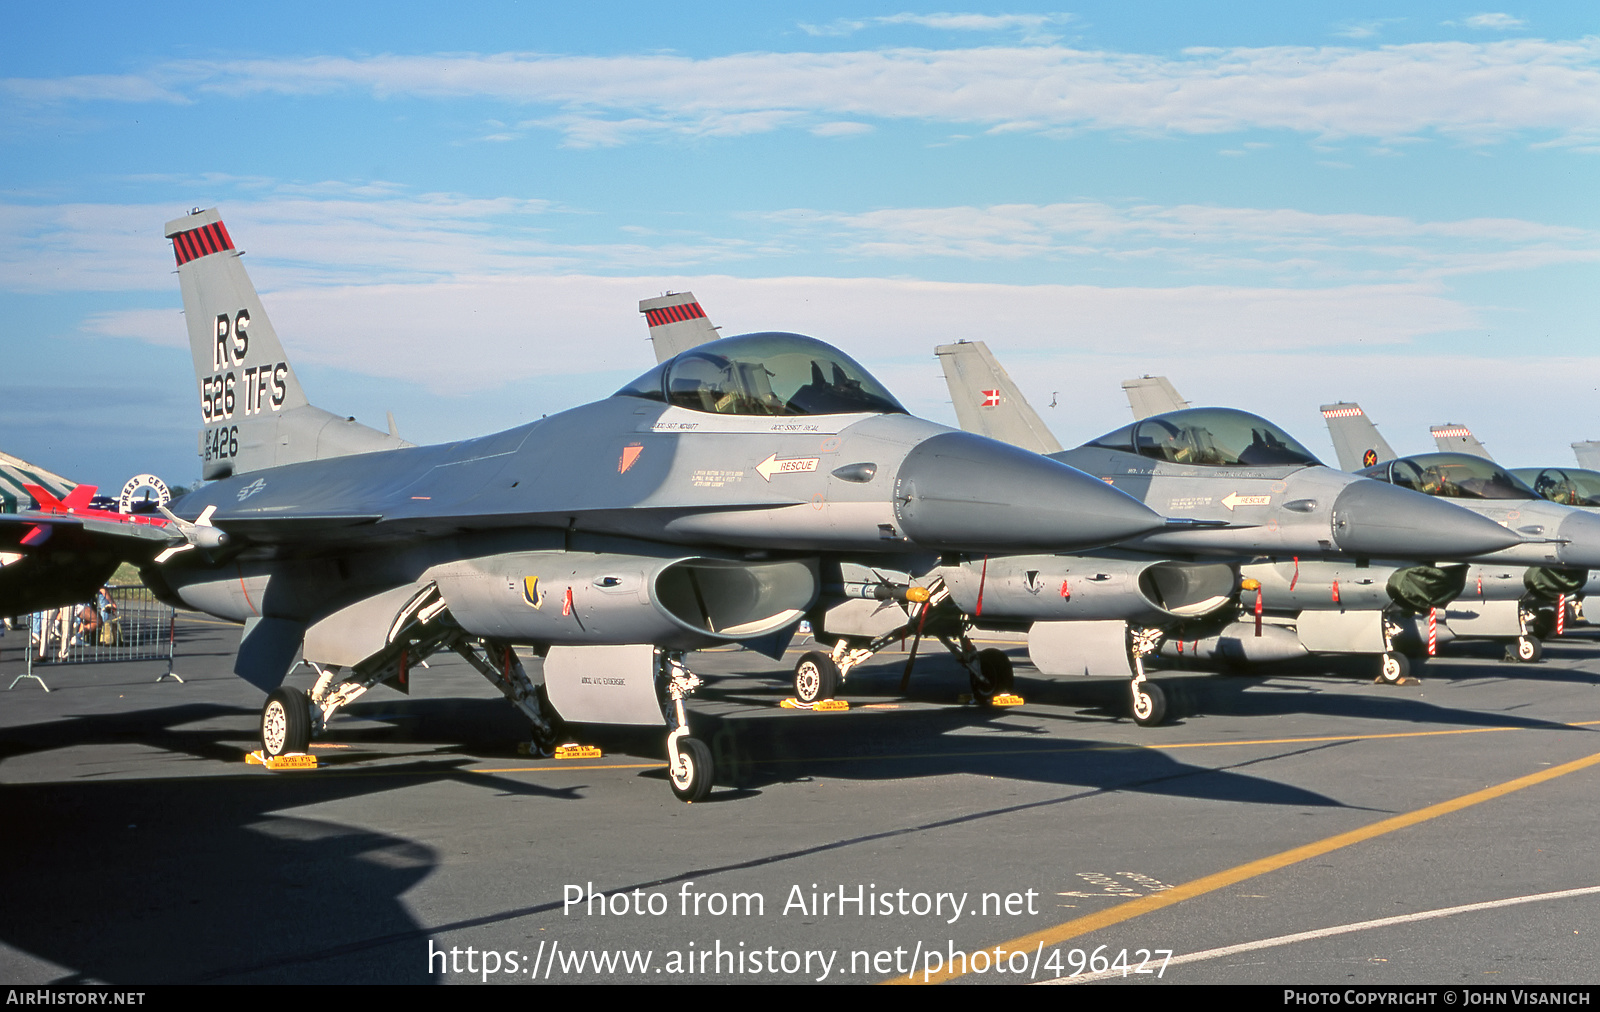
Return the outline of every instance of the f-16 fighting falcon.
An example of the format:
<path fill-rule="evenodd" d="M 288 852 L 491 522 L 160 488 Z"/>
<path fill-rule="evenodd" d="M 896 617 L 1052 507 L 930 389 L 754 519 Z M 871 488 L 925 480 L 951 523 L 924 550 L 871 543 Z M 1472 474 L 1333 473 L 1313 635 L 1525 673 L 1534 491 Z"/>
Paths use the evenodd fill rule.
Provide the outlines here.
<path fill-rule="evenodd" d="M 1140 497 L 1153 508 L 1195 519 L 1126 542 L 1117 550 L 1081 557 L 1062 545 L 1050 553 L 1019 552 L 942 562 L 928 574 L 949 605 L 926 621 L 930 628 L 975 619 L 1028 627 L 1030 655 L 1043 674 L 1097 674 L 1131 678 L 1132 715 L 1141 724 L 1160 723 L 1166 707 L 1159 686 L 1145 679 L 1143 659 L 1158 650 L 1210 656 L 1234 662 L 1302 655 L 1310 649 L 1384 654 L 1382 670 L 1393 681 L 1405 676 L 1406 658 L 1393 649 L 1390 593 L 1399 586 L 1421 606 L 1459 591 L 1461 567 L 1368 565 L 1376 558 L 1452 559 L 1518 543 L 1522 537 L 1460 509 L 1326 468 L 1286 433 L 1257 416 L 1218 408 L 1161 413 L 1065 453 L 981 341 L 937 348 L 962 428 L 1049 455 Z M 905 631 L 896 621 L 913 616 L 915 630 L 923 629 L 927 611 L 897 615 L 887 602 L 877 612 L 879 627 L 851 628 L 845 615 L 819 628 L 819 636 L 836 640 L 831 660 L 844 671 Z M 1229 620 L 1240 587 L 1236 565 L 1256 559 L 1245 588 L 1300 617 L 1294 630 L 1274 622 Z M 701 320 L 699 305 L 686 293 L 640 304 L 656 334 L 670 305 Z M 1144 400 L 1177 397 L 1163 380 Z M 1004 683 L 1011 675 L 1001 656 L 993 674 Z M 1303 558 L 1308 579 L 1298 579 Z M 1179 625 L 1192 634 L 1180 640 Z"/>
<path fill-rule="evenodd" d="M 912 417 L 882 385 L 847 355 L 817 340 L 787 333 L 752 333 L 674 355 L 606 399 L 485 437 L 422 447 L 310 406 L 217 211 L 206 209 L 170 222 L 201 406 L 205 486 L 170 507 L 167 542 L 129 542 L 147 583 L 165 599 L 246 624 L 235 671 L 268 693 L 261 720 L 263 746 L 270 756 L 301 751 L 339 709 L 381 682 L 404 691 L 422 659 L 443 648 L 461 654 L 527 715 L 539 744 L 552 744 L 555 720 L 667 726 L 671 788 L 685 801 L 703 798 L 713 779 L 711 751 L 690 733 L 684 698 L 701 683 L 684 662 L 691 650 L 731 642 L 779 651 L 844 567 L 945 554 L 1040 551 L 1105 545 L 1166 526 L 1162 517 L 1105 483 L 1035 454 Z M 319 675 L 309 694 L 282 682 L 302 657 Z M 542 685 L 524 672 L 517 646 L 542 660 Z"/>
<path fill-rule="evenodd" d="M 1449 501 L 1525 535 L 1526 542 L 1478 557 L 1467 575 L 1466 592 L 1445 612 L 1451 636 L 1507 640 L 1506 659 L 1529 663 L 1541 658 L 1541 636 L 1563 622 L 1568 601 L 1585 586 L 1589 570 L 1600 567 L 1600 518 L 1583 509 L 1544 499 L 1521 479 L 1497 465 L 1463 425 L 1435 426 L 1435 439 L 1473 448 L 1473 452 L 1445 452 L 1397 458 L 1358 405 L 1344 402 L 1322 407 L 1342 463 L 1361 463 L 1360 474 Z"/>
<path fill-rule="evenodd" d="M 1522 537 L 1456 508 L 1449 510 L 1324 467 L 1288 434 L 1260 417 L 1227 408 L 1190 409 L 1163 378 L 1149 377 L 1124 383 L 1137 421 L 1065 453 L 1029 438 L 1044 425 L 982 342 L 964 342 L 937 349 L 963 427 L 1036 448 L 1156 504 L 1214 524 L 1147 535 L 1124 544 L 1119 552 L 1022 560 L 1028 573 L 1060 569 L 1101 576 L 1076 603 L 1066 599 L 1027 613 L 1031 658 L 1046 674 L 1119 674 L 1131 665 L 1138 684 L 1148 654 L 1219 661 L 1226 666 L 1321 653 L 1380 654 L 1379 677 L 1392 682 L 1405 678 L 1410 660 L 1395 647 L 1411 633 L 1409 615 L 1428 611 L 1459 594 L 1466 567 L 1445 561 L 1520 542 Z M 1136 578 L 1135 587 L 1167 567 L 1215 564 L 1230 556 L 1239 573 L 1245 616 L 1234 617 L 1225 604 L 1208 611 L 1156 610 L 1114 616 L 1126 622 L 1090 621 L 1120 594 L 1104 572 L 1121 561 Z"/>

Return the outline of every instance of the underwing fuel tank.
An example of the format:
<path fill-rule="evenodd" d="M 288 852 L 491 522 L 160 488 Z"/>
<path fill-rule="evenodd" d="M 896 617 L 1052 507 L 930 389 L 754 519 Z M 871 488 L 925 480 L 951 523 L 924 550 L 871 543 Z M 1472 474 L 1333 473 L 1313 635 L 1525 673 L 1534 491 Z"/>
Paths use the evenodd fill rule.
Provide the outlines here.
<path fill-rule="evenodd" d="M 795 624 L 814 602 L 820 589 L 815 559 L 749 561 L 695 556 L 655 557 L 606 553 L 526 552 L 463 560 L 432 567 L 423 578 L 436 582 L 455 621 L 471 634 L 516 642 L 606 645 L 644 642 L 684 649 L 761 637 Z"/>
<path fill-rule="evenodd" d="M 1233 565 L 1102 556 L 1033 556 L 979 558 L 938 570 L 957 605 L 967 614 L 1003 621 L 1085 621 L 1114 619 L 1147 623 L 1206 616 L 1232 603 L 1239 579 Z"/>

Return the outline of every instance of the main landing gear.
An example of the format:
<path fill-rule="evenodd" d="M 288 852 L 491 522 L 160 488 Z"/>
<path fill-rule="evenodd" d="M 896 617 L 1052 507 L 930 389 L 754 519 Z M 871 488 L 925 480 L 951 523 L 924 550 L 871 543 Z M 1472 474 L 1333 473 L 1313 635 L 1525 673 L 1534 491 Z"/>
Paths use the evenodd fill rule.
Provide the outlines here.
<path fill-rule="evenodd" d="M 968 635 L 973 625 L 954 603 L 942 580 L 936 580 L 927 587 L 885 587 L 887 595 L 920 607 L 911 607 L 905 623 L 864 643 L 858 638 L 840 637 L 830 651 L 812 651 L 803 655 L 796 664 L 794 685 L 797 701 L 812 703 L 827 699 L 841 690 L 850 672 L 892 644 L 910 639 L 912 644 L 902 681 L 904 691 L 922 638 L 934 636 L 968 672 L 973 699 L 981 705 L 989 706 L 997 695 L 1009 694 L 1015 686 L 1010 658 L 998 649 L 977 650 Z"/>
<path fill-rule="evenodd" d="M 270 693 L 262 711 L 260 727 L 263 751 L 269 758 L 306 750 L 311 739 L 322 736 L 335 713 L 381 682 L 409 692 L 410 669 L 441 649 L 452 649 L 496 687 L 530 722 L 534 746 L 547 756 L 557 742 L 559 719 L 545 697 L 542 688 L 530 680 L 510 643 L 468 636 L 450 617 L 438 589 L 431 585 L 413 597 L 397 618 L 390 641 L 381 649 L 343 672 L 338 666 L 311 665 L 319 675 L 309 695 L 284 685 Z"/>

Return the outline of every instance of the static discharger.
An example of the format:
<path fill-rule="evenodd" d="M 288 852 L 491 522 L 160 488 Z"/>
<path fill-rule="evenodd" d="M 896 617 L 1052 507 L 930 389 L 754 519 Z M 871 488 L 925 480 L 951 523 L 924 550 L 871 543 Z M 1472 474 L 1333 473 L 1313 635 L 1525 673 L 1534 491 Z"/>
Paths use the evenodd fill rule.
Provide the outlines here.
<path fill-rule="evenodd" d="M 850 708 L 848 701 L 832 699 L 824 700 L 813 703 L 806 703 L 794 698 L 787 698 L 780 703 L 781 708 L 813 711 L 814 712 L 837 712 L 846 711 Z"/>
<path fill-rule="evenodd" d="M 246 759 L 247 764 L 260 765 L 272 771 L 315 769 L 319 767 L 319 762 L 316 756 L 305 753 L 289 753 L 274 757 L 266 757 L 261 749 L 247 754 Z"/>
<path fill-rule="evenodd" d="M 555 759 L 588 759 L 601 758 L 603 754 L 601 749 L 592 745 L 585 745 L 574 742 L 570 742 L 556 747 L 553 754 Z"/>

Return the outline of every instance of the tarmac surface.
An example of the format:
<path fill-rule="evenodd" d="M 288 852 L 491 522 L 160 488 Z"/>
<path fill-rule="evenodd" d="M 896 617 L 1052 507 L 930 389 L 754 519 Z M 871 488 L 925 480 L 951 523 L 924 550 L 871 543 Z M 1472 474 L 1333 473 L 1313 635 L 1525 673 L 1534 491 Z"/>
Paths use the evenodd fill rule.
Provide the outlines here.
<path fill-rule="evenodd" d="M 256 742 L 260 693 L 230 674 L 238 628 L 185 614 L 178 627 L 177 681 L 156 681 L 165 661 L 38 667 L 53 692 L 23 680 L 0 699 L 0 979 L 8 983 L 879 982 L 900 978 L 982 984 L 1040 982 L 1108 969 L 1111 983 L 1267 983 L 1323 986 L 1593 984 L 1600 980 L 1600 867 L 1594 803 L 1600 783 L 1600 641 L 1590 629 L 1548 643 L 1542 664 L 1506 665 L 1488 645 L 1427 662 L 1416 685 L 1373 685 L 1367 664 L 1314 663 L 1255 677 L 1160 673 L 1179 710 L 1166 727 L 1139 728 L 1126 718 L 1122 683 L 1039 679 L 1013 643 L 1022 706 L 992 710 L 961 703 L 966 677 L 946 656 L 924 650 L 905 694 L 898 689 L 905 654 L 888 653 L 850 677 L 845 714 L 780 709 L 797 650 L 780 663 L 741 651 L 693 654 L 690 667 L 711 678 L 691 702 L 692 727 L 717 753 L 719 779 L 708 801 L 686 806 L 670 795 L 662 763 L 664 732 L 575 727 L 573 737 L 604 749 L 600 760 L 527 759 L 516 751 L 526 725 L 479 675 L 451 656 L 415 672 L 411 696 L 377 688 L 334 720 L 313 771 L 270 772 L 242 761 Z M 0 687 L 22 670 L 20 632 L 0 638 Z"/>

